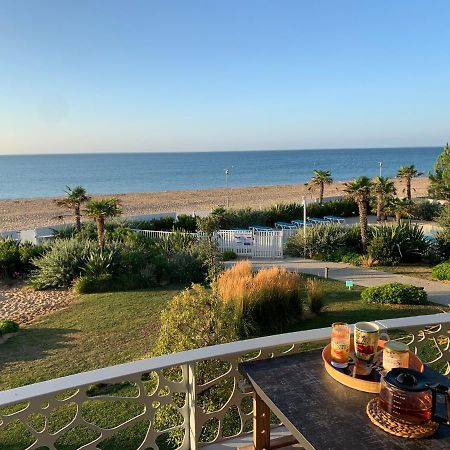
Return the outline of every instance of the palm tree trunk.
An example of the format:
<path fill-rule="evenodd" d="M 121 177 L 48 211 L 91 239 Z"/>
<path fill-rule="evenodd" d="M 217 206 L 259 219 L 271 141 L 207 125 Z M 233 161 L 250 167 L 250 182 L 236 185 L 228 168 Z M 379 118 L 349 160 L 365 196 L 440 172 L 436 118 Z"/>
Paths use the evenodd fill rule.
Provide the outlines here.
<path fill-rule="evenodd" d="M 381 221 L 382 220 L 383 206 L 383 202 L 382 195 L 380 194 L 378 194 L 377 199 L 377 221 Z"/>
<path fill-rule="evenodd" d="M 322 183 L 324 182 L 320 183 L 320 187 L 319 202 L 321 204 L 323 203 L 324 191 L 324 183 Z"/>
<path fill-rule="evenodd" d="M 367 209 L 366 202 L 364 201 L 358 201 L 358 205 L 360 221 L 360 226 L 361 240 L 364 253 L 365 252 L 367 248 L 368 244 L 368 234 L 367 213 Z"/>
<path fill-rule="evenodd" d="M 409 178 L 406 178 L 406 192 L 408 200 L 411 200 L 411 178 L 407 177 Z"/>
<path fill-rule="evenodd" d="M 75 207 L 75 213 L 76 225 L 76 229 L 77 233 L 81 232 L 81 216 L 80 207 L 79 205 Z"/>
<path fill-rule="evenodd" d="M 400 212 L 396 212 L 395 214 L 396 220 L 397 225 L 400 225 L 401 221 L 401 214 Z"/>
<path fill-rule="evenodd" d="M 105 221 L 104 217 L 98 217 L 96 221 L 97 223 L 97 227 L 98 241 L 101 249 L 103 250 L 105 245 Z"/>

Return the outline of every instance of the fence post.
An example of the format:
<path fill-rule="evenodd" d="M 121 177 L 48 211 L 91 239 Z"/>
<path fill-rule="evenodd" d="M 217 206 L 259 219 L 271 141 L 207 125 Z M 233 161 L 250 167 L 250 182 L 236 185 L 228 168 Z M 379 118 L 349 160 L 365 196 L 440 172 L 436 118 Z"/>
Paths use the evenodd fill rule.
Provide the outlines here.
<path fill-rule="evenodd" d="M 196 363 L 190 363 L 187 365 L 188 377 L 188 391 L 187 395 L 188 415 L 189 419 L 187 423 L 188 428 L 187 433 L 189 433 L 189 446 L 190 450 L 197 450 L 198 437 L 196 419 Z"/>

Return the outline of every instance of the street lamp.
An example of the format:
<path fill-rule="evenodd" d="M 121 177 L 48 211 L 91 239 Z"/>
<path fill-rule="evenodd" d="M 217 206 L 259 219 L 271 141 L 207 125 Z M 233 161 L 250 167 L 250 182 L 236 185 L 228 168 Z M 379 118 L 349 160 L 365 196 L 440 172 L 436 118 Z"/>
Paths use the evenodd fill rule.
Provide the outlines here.
<path fill-rule="evenodd" d="M 229 206 L 229 198 L 228 183 L 228 179 L 229 171 L 228 169 L 224 169 L 225 179 L 226 197 L 226 203 L 227 209 Z"/>
<path fill-rule="evenodd" d="M 382 177 L 382 173 L 383 163 L 381 160 L 379 163 L 379 174 L 380 178 Z"/>

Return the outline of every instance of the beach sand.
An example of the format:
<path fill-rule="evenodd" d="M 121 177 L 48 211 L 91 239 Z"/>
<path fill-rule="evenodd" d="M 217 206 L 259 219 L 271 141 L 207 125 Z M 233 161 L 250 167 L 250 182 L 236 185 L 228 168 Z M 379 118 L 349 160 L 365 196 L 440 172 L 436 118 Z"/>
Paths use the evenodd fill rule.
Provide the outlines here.
<path fill-rule="evenodd" d="M 122 203 L 125 216 L 165 212 L 175 212 L 180 213 L 207 212 L 220 205 L 225 205 L 229 194 L 229 204 L 231 208 L 238 208 L 247 207 L 258 208 L 280 203 L 300 202 L 303 194 L 311 197 L 304 184 L 295 185 L 256 186 L 250 187 L 230 187 L 228 192 L 224 189 L 187 190 L 181 191 L 99 195 L 94 197 L 118 197 Z M 36 198 L 34 199 L 22 199 L 0 200 L 0 231 L 18 230 L 50 225 L 73 222 L 73 217 L 70 211 L 56 205 L 53 198 Z M 427 195 L 428 178 L 418 178 L 413 180 L 413 195 L 419 197 Z M 334 183 L 325 187 L 325 196 L 334 196 L 342 194 L 343 183 Z M 403 196 L 404 183 L 396 181 L 399 196 Z M 316 197 L 317 193 L 311 196 Z"/>

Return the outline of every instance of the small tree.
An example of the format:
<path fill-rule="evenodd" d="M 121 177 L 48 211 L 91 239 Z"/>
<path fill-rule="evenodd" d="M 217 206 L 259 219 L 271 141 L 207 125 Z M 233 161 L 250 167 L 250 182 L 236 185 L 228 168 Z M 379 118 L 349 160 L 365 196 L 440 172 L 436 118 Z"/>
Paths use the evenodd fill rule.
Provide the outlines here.
<path fill-rule="evenodd" d="M 450 200 L 450 147 L 448 143 L 447 143 L 444 148 L 442 153 L 438 157 L 434 165 L 435 173 L 430 173 L 429 176 L 430 182 L 428 190 L 430 198 L 446 200 Z"/>
<path fill-rule="evenodd" d="M 368 213 L 367 206 L 368 200 L 370 196 L 371 183 L 369 177 L 363 176 L 348 182 L 344 183 L 344 192 L 358 204 L 361 240 L 363 251 L 366 251 L 368 243 L 368 221 L 367 217 Z"/>
<path fill-rule="evenodd" d="M 197 230 L 205 235 L 205 239 L 200 240 L 198 247 L 201 259 L 205 262 L 208 269 L 208 281 L 213 282 L 223 269 L 222 258 L 216 239 L 214 237 L 214 233 L 218 232 L 221 218 L 217 215 L 211 213 L 209 216 L 201 218 L 202 217 L 197 217 Z"/>
<path fill-rule="evenodd" d="M 308 183 L 308 189 L 310 190 L 315 187 L 319 187 L 319 202 L 322 203 L 324 195 L 324 189 L 326 184 L 331 184 L 333 181 L 330 171 L 322 170 L 313 170 L 313 176 Z"/>
<path fill-rule="evenodd" d="M 385 206 L 388 201 L 392 198 L 396 191 L 395 189 L 394 182 L 390 179 L 386 177 L 381 177 L 377 176 L 372 181 L 372 189 L 373 195 L 376 201 L 377 213 L 377 221 L 386 220 L 385 210 Z"/>
<path fill-rule="evenodd" d="M 422 175 L 422 173 L 418 172 L 414 165 L 411 165 L 407 166 L 401 166 L 397 172 L 397 178 L 405 180 L 406 184 L 406 188 L 405 188 L 407 199 L 411 200 L 411 182 L 412 178 L 418 177 Z"/>
<path fill-rule="evenodd" d="M 88 196 L 85 188 L 81 186 L 77 186 L 72 189 L 68 186 L 66 186 L 65 192 L 67 197 L 55 200 L 57 205 L 63 207 L 70 209 L 74 212 L 76 223 L 76 228 L 77 232 L 81 232 L 81 207 L 83 203 L 89 201 L 90 197 Z"/>
<path fill-rule="evenodd" d="M 413 216 L 414 206 L 413 201 L 406 199 L 394 198 L 389 201 L 386 210 L 387 213 L 395 217 L 397 225 L 400 225 L 402 218 L 410 218 Z"/>
<path fill-rule="evenodd" d="M 101 249 L 104 249 L 105 243 L 105 223 L 106 219 L 119 216 L 122 214 L 122 210 L 120 200 L 116 198 L 109 198 L 111 199 L 91 200 L 84 210 L 85 214 L 96 222 L 97 230 L 98 241 Z"/>

